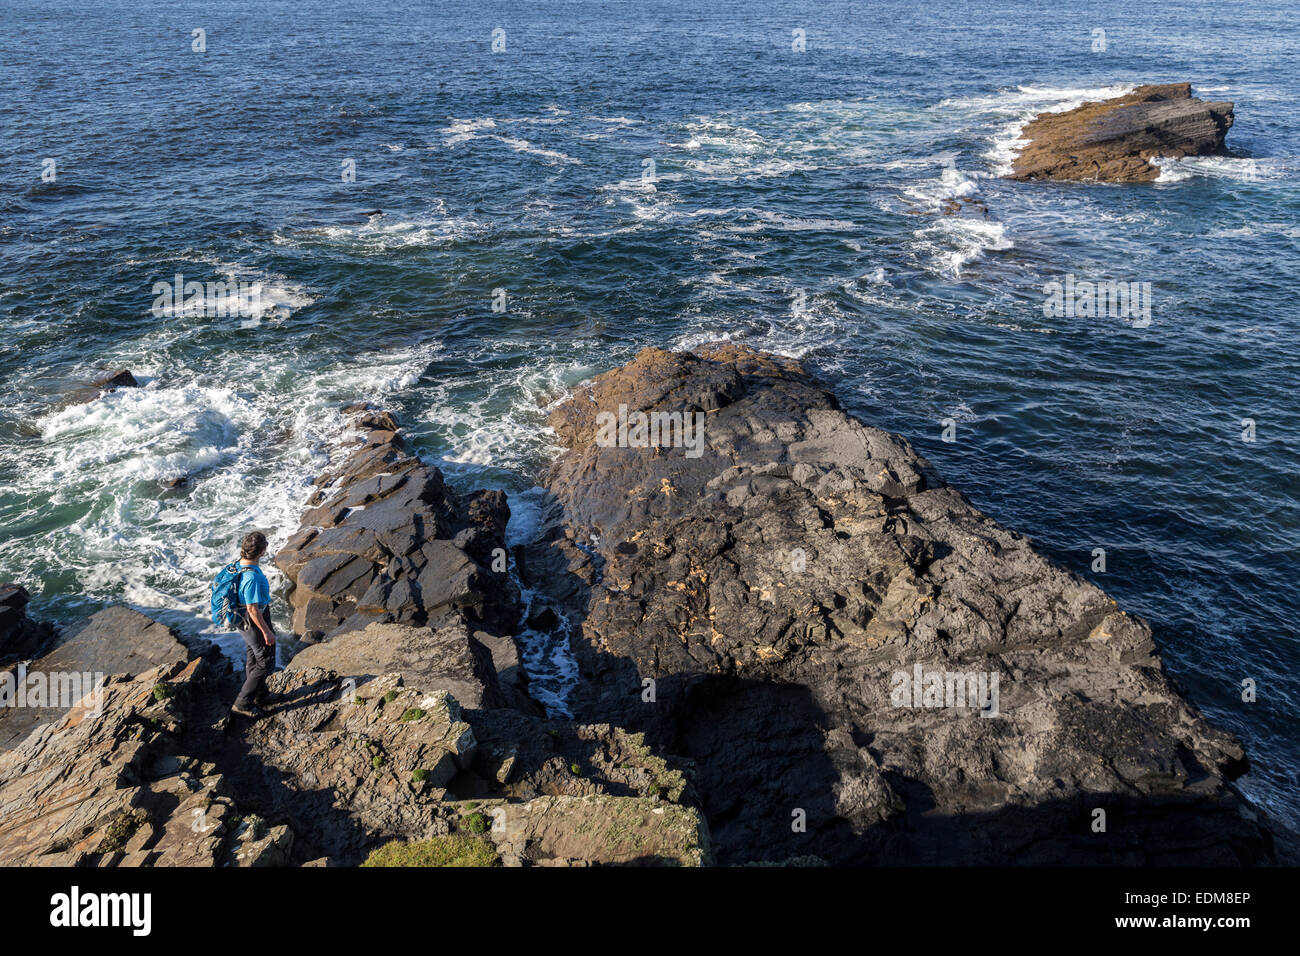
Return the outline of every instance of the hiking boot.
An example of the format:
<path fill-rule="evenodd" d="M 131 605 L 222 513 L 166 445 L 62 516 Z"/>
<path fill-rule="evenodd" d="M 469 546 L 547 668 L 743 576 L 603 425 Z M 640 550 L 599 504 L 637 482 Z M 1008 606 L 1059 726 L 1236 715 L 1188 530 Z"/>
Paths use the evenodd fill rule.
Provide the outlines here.
<path fill-rule="evenodd" d="M 263 713 L 260 707 L 256 703 L 244 704 L 235 703 L 231 708 L 231 713 L 236 714 L 252 719 L 256 719 L 262 717 Z"/>

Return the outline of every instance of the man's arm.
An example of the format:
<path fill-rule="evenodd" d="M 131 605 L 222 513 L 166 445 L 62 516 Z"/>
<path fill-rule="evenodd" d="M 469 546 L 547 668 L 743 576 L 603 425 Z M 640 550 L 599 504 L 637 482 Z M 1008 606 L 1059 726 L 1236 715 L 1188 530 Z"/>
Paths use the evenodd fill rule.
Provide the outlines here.
<path fill-rule="evenodd" d="M 247 608 L 251 619 L 261 633 L 267 646 L 274 646 L 275 641 L 273 632 L 267 619 L 266 619 L 258 605 L 248 605 Z"/>

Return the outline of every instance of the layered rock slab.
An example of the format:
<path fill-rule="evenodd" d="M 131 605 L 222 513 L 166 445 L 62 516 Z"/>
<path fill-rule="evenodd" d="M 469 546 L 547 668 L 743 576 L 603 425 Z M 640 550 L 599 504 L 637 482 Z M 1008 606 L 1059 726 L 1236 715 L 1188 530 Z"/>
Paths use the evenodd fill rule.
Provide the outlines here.
<path fill-rule="evenodd" d="M 1084 104 L 1066 112 L 1040 114 L 1023 128 L 1021 138 L 1028 141 L 1015 160 L 1009 178 L 1020 180 L 1054 179 L 1117 182 L 1146 182 L 1155 180 L 1161 172 L 1150 160 L 1194 156 L 1226 155 L 1225 138 L 1234 121 L 1232 102 L 1208 102 L 1192 97 L 1189 83 L 1145 85 L 1124 96 Z"/>
<path fill-rule="evenodd" d="M 191 655 L 167 627 L 130 608 L 115 606 L 97 612 L 80 628 L 20 670 L 16 664 L 7 669 L 15 682 L 25 673 L 28 680 L 38 679 L 51 688 L 50 698 L 60 695 L 52 693 L 69 682 L 89 683 L 95 675 L 136 674 L 158 667 L 184 662 Z M 36 728 L 58 720 L 74 702 L 49 699 L 44 706 L 0 707 L 0 750 L 15 747 Z"/>
<path fill-rule="evenodd" d="M 337 467 L 320 476 L 299 530 L 274 559 L 289 581 L 295 633 L 327 635 L 377 622 L 422 625 L 444 614 L 462 612 L 470 619 L 498 628 L 510 626 L 514 605 L 507 594 L 511 584 L 504 568 L 504 529 L 510 515 L 502 492 L 482 491 L 461 497 L 446 485 L 440 471 L 407 452 L 391 414 L 355 407 L 350 421 L 358 442 Z"/>
<path fill-rule="evenodd" d="M 177 746 L 194 701 L 196 680 L 207 664 L 202 658 L 161 664 L 134 675 L 115 675 L 56 720 L 38 728 L 16 747 L 0 754 L 0 866 L 187 866 L 262 865 L 285 862 L 293 837 L 286 826 L 252 835 L 234 801 L 227 782 L 215 766 L 184 755 Z"/>

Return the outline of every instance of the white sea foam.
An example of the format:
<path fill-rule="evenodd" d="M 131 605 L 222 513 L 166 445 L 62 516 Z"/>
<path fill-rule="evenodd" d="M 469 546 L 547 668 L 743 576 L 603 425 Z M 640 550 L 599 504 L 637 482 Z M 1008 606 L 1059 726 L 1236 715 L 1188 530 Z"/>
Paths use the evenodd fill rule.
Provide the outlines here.
<path fill-rule="evenodd" d="M 1271 161 L 1252 158 L 1224 157 L 1187 157 L 1183 158 L 1156 158 L 1151 162 L 1161 170 L 1156 183 L 1176 183 L 1195 178 L 1226 179 L 1249 183 L 1279 178 L 1280 169 Z"/>
<path fill-rule="evenodd" d="M 683 217 L 695 219 L 700 217 L 724 220 L 717 228 L 722 231 L 741 232 L 762 232 L 770 230 L 788 232 L 811 231 L 851 231 L 859 228 L 851 221 L 812 217 L 802 217 L 754 207 L 735 207 L 722 209 L 706 208 L 683 213 Z"/>
<path fill-rule="evenodd" d="M 554 162 L 561 163 L 580 164 L 580 161 L 561 152 L 539 147 L 526 140 L 512 137 L 499 136 L 495 138 L 516 151 L 538 156 Z"/>
<path fill-rule="evenodd" d="M 55 485 L 80 478 L 91 470 L 110 469 L 114 478 L 129 480 L 166 480 L 215 465 L 235 451 L 240 431 L 257 425 L 262 419 L 256 408 L 228 388 L 210 388 L 192 384 L 163 389 L 155 379 L 142 388 L 117 390 L 89 403 L 74 405 L 36 420 L 42 438 L 52 451 L 49 462 L 39 479 Z"/>
<path fill-rule="evenodd" d="M 998 124 L 990 138 L 990 147 L 983 155 L 990 162 L 993 176 L 1002 176 L 1010 173 L 1015 159 L 1024 145 L 1021 135 L 1025 125 L 1039 113 L 1068 111 L 1086 103 L 1122 96 L 1137 88 L 1129 84 L 1102 87 L 1019 86 L 1013 91 L 1004 91 L 988 96 L 948 99 L 941 102 L 937 107 L 963 115 L 980 115 Z"/>
<path fill-rule="evenodd" d="M 293 355 L 270 352 L 254 363 L 235 355 L 195 370 L 176 366 L 167 353 L 159 356 L 154 335 L 133 355 L 128 348 L 114 356 L 138 371 L 144 387 L 114 391 L 87 403 L 34 415 L 39 441 L 19 447 L 19 483 L 0 492 L 29 501 L 33 517 L 40 508 L 69 514 L 68 522 L 46 532 L 0 541 L 0 565 L 16 567 L 55 566 L 74 578 L 75 588 L 93 600 L 121 600 L 150 610 L 185 634 L 210 636 L 238 656 L 240 638 L 214 633 L 206 617 L 207 585 L 215 569 L 230 558 L 239 536 L 251 526 L 266 530 L 274 551 L 296 528 L 310 484 L 342 440 L 340 405 L 357 399 L 384 403 L 394 392 L 413 385 L 439 348 L 433 345 L 359 355 L 304 375 Z M 184 478 L 184 490 L 168 492 L 166 484 Z M 274 585 L 279 572 L 267 567 Z"/>
<path fill-rule="evenodd" d="M 914 181 L 905 186 L 903 191 L 910 201 L 920 206 L 923 224 L 913 231 L 914 248 L 934 272 L 948 278 L 961 278 L 965 266 L 990 251 L 1004 251 L 1014 246 L 1003 223 L 959 210 L 953 214 L 949 207 L 954 201 L 969 200 L 980 192 L 978 177 L 949 164 L 941 168 L 937 177 Z M 937 157 L 951 163 L 951 157 Z"/>
<path fill-rule="evenodd" d="M 456 145 L 477 138 L 483 130 L 495 128 L 495 120 L 488 118 L 479 119 L 453 119 L 447 128 L 440 130 L 444 138 L 444 144 L 450 146 Z"/>
<path fill-rule="evenodd" d="M 941 169 L 937 178 L 913 182 L 903 190 L 907 195 L 934 209 L 938 208 L 947 200 L 968 198 L 979 191 L 979 186 L 975 178 L 971 175 L 951 166 L 946 166 Z"/>
<path fill-rule="evenodd" d="M 487 227 L 473 218 L 451 215 L 442 199 L 435 199 L 429 211 L 407 219 L 399 215 L 372 216 L 364 223 L 299 230 L 288 233 L 277 232 L 272 238 L 276 243 L 296 246 L 341 245 L 360 255 L 382 255 L 397 249 L 444 245 L 481 234 Z"/>
<path fill-rule="evenodd" d="M 778 354 L 800 358 L 816 350 L 825 350 L 828 344 L 840 341 L 849 331 L 845 315 L 837 303 L 838 289 L 808 290 L 804 308 L 798 311 L 787 309 L 765 315 L 761 323 L 744 323 L 738 320 L 729 306 L 736 292 L 753 292 L 749 284 L 721 275 L 714 275 L 719 291 L 710 296 L 712 306 L 697 319 L 692 329 L 679 335 L 672 344 L 673 349 L 692 350 L 706 344 L 718 342 L 740 342 Z M 828 369 L 837 368 L 840 358 L 835 354 L 819 355 L 820 364 Z M 793 302 L 794 290 L 789 288 L 780 298 L 786 303 Z"/>
<path fill-rule="evenodd" d="M 760 159 L 747 155 L 707 159 L 689 159 L 684 163 L 694 176 L 711 180 L 731 180 L 772 178 L 785 176 L 796 172 L 817 170 L 817 164 L 777 158 L 771 159 Z"/>
<path fill-rule="evenodd" d="M 579 160 L 560 151 L 540 146 L 524 138 L 490 131 L 498 130 L 498 120 L 490 118 L 458 119 L 452 121 L 449 126 L 441 130 L 445 146 L 452 147 L 478 140 L 492 140 L 507 146 L 514 151 L 536 156 L 550 163 L 569 164 L 581 164 Z M 537 125 L 550 125 L 564 122 L 564 118 L 558 117 L 500 119 L 500 126 Z"/>
<path fill-rule="evenodd" d="M 263 272 L 244 265 L 230 263 L 208 257 L 200 256 L 195 260 L 215 274 L 204 275 L 193 271 L 182 273 L 187 281 L 219 282 L 249 290 L 255 293 L 239 298 L 237 306 L 232 301 L 231 314 L 239 316 L 241 328 L 256 327 L 264 321 L 279 321 L 316 301 L 316 297 L 307 287 L 280 274 Z M 171 319 L 204 314 L 204 310 L 215 305 L 206 301 L 187 304 L 180 290 L 176 290 L 176 300 L 173 305 L 159 307 L 158 314 Z M 159 281 L 172 282 L 173 276 L 161 276 Z"/>
<path fill-rule="evenodd" d="M 464 383 L 435 383 L 423 392 L 421 420 L 433 426 L 435 434 L 449 447 L 443 458 L 456 465 L 526 469 L 548 458 L 557 451 L 554 434 L 547 425 L 544 402 L 564 394 L 567 384 L 594 370 L 565 361 L 539 361 L 521 369 L 492 372 L 475 378 L 472 395 L 465 394 Z"/>
<path fill-rule="evenodd" d="M 938 273 L 949 278 L 961 278 L 965 266 L 990 251 L 1002 251 L 1013 248 L 1014 244 L 1006 235 L 1006 226 L 1000 222 L 953 215 L 939 218 L 931 224 L 916 231 L 915 235 L 921 251 Z"/>

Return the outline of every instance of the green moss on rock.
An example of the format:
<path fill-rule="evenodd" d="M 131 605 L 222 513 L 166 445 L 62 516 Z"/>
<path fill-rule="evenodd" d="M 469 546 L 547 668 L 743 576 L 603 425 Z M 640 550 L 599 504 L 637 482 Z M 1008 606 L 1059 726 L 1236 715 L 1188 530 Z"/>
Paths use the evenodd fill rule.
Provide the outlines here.
<path fill-rule="evenodd" d="M 392 841 L 373 851 L 361 865 L 368 867 L 493 867 L 501 864 L 493 844 L 479 837 L 457 836 L 453 835 L 436 837 L 426 840 L 415 842 Z"/>
<path fill-rule="evenodd" d="M 121 850 L 129 839 L 141 825 L 147 821 L 148 815 L 144 810 L 143 809 L 121 810 L 107 826 L 96 852 L 101 853 L 113 853 Z"/>

